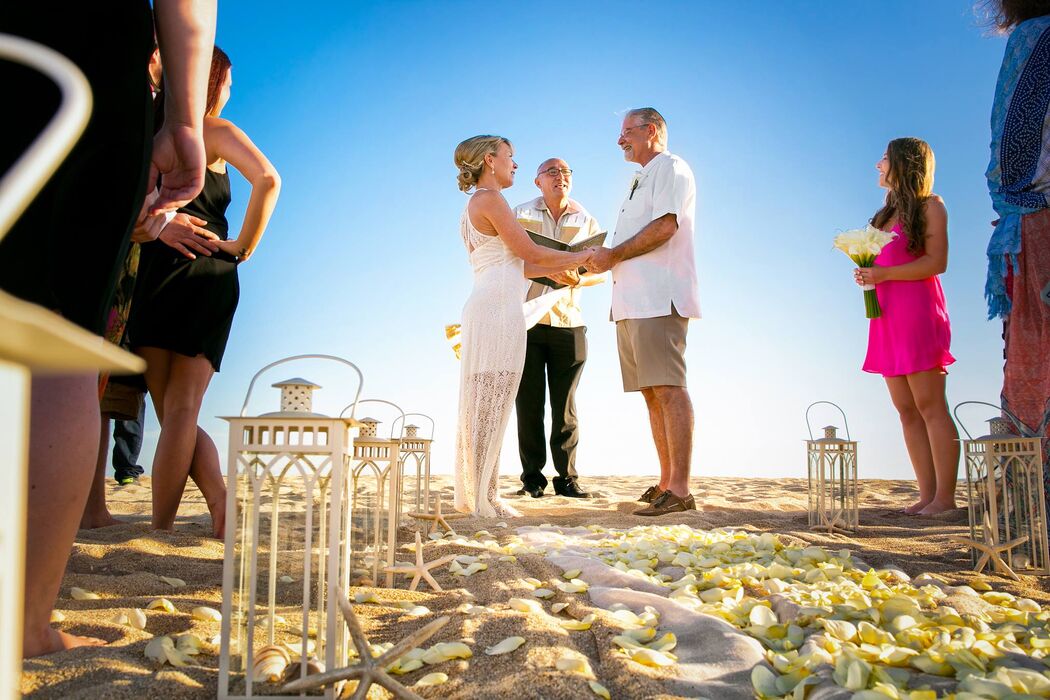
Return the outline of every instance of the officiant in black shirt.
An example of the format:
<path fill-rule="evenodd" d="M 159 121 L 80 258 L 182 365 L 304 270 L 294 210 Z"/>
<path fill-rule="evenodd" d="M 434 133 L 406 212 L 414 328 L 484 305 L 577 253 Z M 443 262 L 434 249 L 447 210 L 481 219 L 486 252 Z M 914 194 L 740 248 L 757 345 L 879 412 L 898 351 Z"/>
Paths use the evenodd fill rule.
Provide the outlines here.
<path fill-rule="evenodd" d="M 522 470 L 520 495 L 542 497 L 548 481 L 543 472 L 547 454 L 544 426 L 546 391 L 549 386 L 552 413 L 550 443 L 552 459 L 557 476 L 553 478 L 555 495 L 586 499 L 590 495 L 577 484 L 575 461 L 579 432 L 574 396 L 587 355 L 586 333 L 579 304 L 580 288 L 604 282 L 605 276 L 567 272 L 548 276 L 544 283 L 533 281 L 528 290 L 525 310 L 528 329 L 526 358 L 516 401 L 517 427 Z M 535 182 L 542 195 L 515 208 L 516 218 L 528 231 L 567 244 L 583 241 L 600 233 L 598 222 L 578 203 L 569 197 L 572 184 L 572 170 L 564 160 L 552 157 L 538 167 Z M 561 288 L 550 286 L 551 280 Z"/>

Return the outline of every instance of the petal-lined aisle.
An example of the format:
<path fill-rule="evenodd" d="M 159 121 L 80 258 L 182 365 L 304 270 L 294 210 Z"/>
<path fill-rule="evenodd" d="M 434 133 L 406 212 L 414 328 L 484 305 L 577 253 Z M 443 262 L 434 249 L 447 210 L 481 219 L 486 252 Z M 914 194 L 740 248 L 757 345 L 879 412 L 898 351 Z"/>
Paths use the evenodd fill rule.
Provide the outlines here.
<path fill-rule="evenodd" d="M 811 660 L 829 654 L 832 662 L 825 674 L 855 683 L 864 675 L 871 686 L 875 667 L 903 668 L 890 648 L 884 664 L 864 657 L 890 644 L 872 618 L 842 619 L 855 628 L 815 621 L 813 608 L 837 586 L 850 601 L 884 587 L 917 603 L 921 614 L 893 609 L 894 617 L 911 616 L 920 630 L 948 621 L 930 613 L 944 586 L 968 584 L 980 594 L 988 581 L 1017 598 L 951 594 L 957 614 L 1036 620 L 1025 597 L 1047 604 L 1050 598 L 1033 576 L 1014 583 L 969 575 L 967 554 L 947 539 L 966 530 L 964 512 L 922 521 L 896 513 L 913 494 L 910 482 L 862 481 L 861 533 L 852 538 L 832 538 L 806 530 L 804 481 L 707 478 L 691 484 L 701 510 L 653 520 L 632 516 L 633 500 L 650 483 L 646 478 L 591 477 L 585 482 L 599 497 L 585 501 L 553 497 L 516 499 L 526 517 L 508 524 L 495 519 L 454 521 L 459 535 L 424 540 L 425 560 L 455 555 L 451 564 L 433 569 L 446 593 L 354 588 L 349 597 L 376 652 L 445 614 L 453 620 L 423 646 L 402 659 L 399 680 L 423 697 L 598 698 L 606 689 L 611 697 L 751 697 L 755 663 L 777 669 L 757 673 L 753 681 L 767 689 L 804 681 L 790 649 L 769 649 L 799 635 L 780 616 L 792 615 L 805 640 L 824 637 L 824 649 L 806 648 Z M 129 524 L 80 533 L 59 599 L 60 629 L 106 638 L 108 647 L 82 649 L 26 662 L 22 690 L 32 697 L 214 697 L 217 681 L 216 622 L 193 617 L 195 607 L 219 608 L 222 546 L 209 538 L 206 504 L 194 490 L 174 533 L 155 533 L 148 528 L 148 480 L 144 485 L 110 489 L 114 514 Z M 184 654 L 187 665 L 159 664 L 144 653 L 149 640 L 168 634 L 176 650 L 181 636 L 192 634 L 203 642 L 198 654 Z M 937 577 L 908 584 L 901 575 L 884 572 L 865 582 L 868 565 L 878 570 L 896 568 L 910 576 L 932 571 Z M 117 622 L 137 609 L 145 613 L 145 629 Z M 854 644 L 864 665 L 835 667 Z M 399 560 L 412 560 L 413 535 L 404 530 Z M 753 569 L 746 575 L 726 569 L 725 556 Z M 97 599 L 73 600 L 73 586 L 98 595 Z M 436 487 L 451 498 L 450 478 L 438 476 Z M 500 483 L 505 493 L 516 488 L 512 478 Z M 1014 640 L 1023 647 L 1028 637 L 1018 632 Z"/>

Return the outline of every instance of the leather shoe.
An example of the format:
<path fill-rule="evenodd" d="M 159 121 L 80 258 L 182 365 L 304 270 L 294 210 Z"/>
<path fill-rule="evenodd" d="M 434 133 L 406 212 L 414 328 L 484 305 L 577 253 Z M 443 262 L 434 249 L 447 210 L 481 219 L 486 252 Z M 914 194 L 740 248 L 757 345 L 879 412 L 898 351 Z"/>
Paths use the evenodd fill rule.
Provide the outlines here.
<path fill-rule="evenodd" d="M 573 498 L 591 498 L 591 493 L 583 491 L 575 481 L 569 481 L 563 485 L 555 487 L 555 494 L 558 496 L 563 496 Z"/>
<path fill-rule="evenodd" d="M 529 495 L 533 498 L 540 498 L 544 496 L 544 487 L 529 487 L 523 486 L 522 488 L 515 492 L 515 494 L 520 496 Z"/>
<path fill-rule="evenodd" d="M 639 497 L 638 502 L 651 503 L 663 493 L 658 484 L 651 486 Z"/>
<path fill-rule="evenodd" d="M 668 490 L 663 492 L 647 507 L 637 511 L 633 514 L 643 516 L 658 516 L 670 513 L 692 510 L 696 510 L 694 497 L 690 494 L 683 499 Z"/>

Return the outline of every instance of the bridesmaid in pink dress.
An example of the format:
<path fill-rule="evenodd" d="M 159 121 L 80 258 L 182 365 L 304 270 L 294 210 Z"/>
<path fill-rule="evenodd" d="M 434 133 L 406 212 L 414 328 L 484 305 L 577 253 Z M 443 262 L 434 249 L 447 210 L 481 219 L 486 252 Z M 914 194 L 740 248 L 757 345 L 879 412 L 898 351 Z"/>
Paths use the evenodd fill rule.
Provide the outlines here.
<path fill-rule="evenodd" d="M 949 413 L 945 395 L 946 367 L 956 361 L 950 353 L 950 325 L 944 296 L 938 276 L 946 270 L 948 253 L 947 214 L 943 200 L 932 192 L 935 162 L 933 152 L 925 142 L 915 138 L 902 138 L 891 141 L 878 165 L 879 185 L 887 190 L 885 204 L 871 219 L 872 226 L 898 234 L 877 256 L 874 267 L 854 270 L 858 285 L 874 284 L 883 315 L 870 321 L 868 350 L 863 370 L 884 375 L 892 401 L 899 414 L 907 447 L 919 488 L 919 501 L 904 510 L 905 514 L 932 515 L 954 508 L 959 456 L 958 433 Z"/>

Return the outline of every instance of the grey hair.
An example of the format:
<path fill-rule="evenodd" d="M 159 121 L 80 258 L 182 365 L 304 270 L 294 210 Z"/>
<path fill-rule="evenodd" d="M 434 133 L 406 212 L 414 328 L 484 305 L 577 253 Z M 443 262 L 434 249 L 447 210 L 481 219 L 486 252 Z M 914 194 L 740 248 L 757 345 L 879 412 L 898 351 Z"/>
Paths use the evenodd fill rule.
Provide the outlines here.
<path fill-rule="evenodd" d="M 656 129 L 656 139 L 658 144 L 666 149 L 668 138 L 666 121 L 656 109 L 651 107 L 644 107 L 628 110 L 627 116 L 640 118 L 643 123 L 652 124 Z"/>

